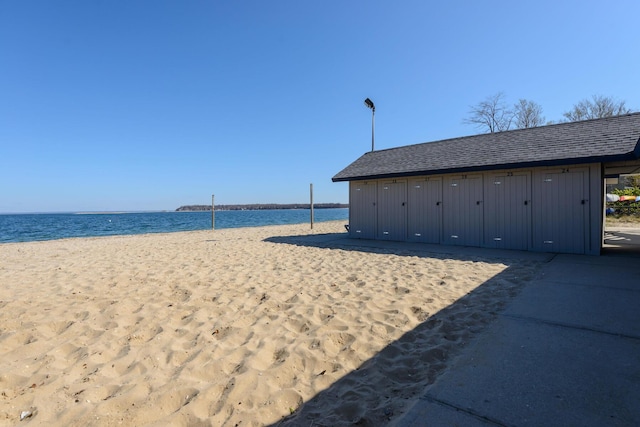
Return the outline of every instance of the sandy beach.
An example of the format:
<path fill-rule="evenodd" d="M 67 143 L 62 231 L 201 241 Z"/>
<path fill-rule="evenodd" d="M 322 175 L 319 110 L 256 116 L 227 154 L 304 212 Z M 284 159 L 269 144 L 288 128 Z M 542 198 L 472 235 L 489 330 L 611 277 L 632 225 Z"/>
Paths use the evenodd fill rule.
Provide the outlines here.
<path fill-rule="evenodd" d="M 0 426 L 29 425 L 36 426 L 144 426 L 385 425 L 393 422 L 447 366 L 465 344 L 487 325 L 525 282 L 535 276 L 539 263 L 529 260 L 450 256 L 417 250 L 414 244 L 398 249 L 333 245 L 295 236 L 344 233 L 344 221 L 317 223 L 312 231 L 308 224 L 221 230 L 0 244 Z"/>

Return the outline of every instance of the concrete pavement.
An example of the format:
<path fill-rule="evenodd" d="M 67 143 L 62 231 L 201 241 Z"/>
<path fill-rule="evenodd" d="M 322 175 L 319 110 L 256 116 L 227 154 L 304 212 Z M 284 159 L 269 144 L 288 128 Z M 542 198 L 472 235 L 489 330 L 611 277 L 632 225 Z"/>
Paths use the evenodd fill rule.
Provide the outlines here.
<path fill-rule="evenodd" d="M 640 264 L 638 256 L 621 251 L 620 255 L 589 256 L 557 255 L 543 267 L 540 276 L 528 284 L 487 329 L 465 348 L 446 371 L 428 388 L 419 400 L 395 425 L 404 426 L 640 426 Z"/>

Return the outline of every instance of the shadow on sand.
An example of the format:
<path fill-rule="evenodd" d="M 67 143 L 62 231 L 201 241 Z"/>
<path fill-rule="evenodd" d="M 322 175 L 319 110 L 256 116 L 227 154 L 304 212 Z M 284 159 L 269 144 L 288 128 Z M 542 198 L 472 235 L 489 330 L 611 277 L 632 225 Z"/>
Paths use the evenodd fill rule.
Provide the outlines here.
<path fill-rule="evenodd" d="M 428 386 L 449 366 L 451 361 L 471 339 L 487 326 L 505 306 L 535 274 L 539 266 L 553 257 L 549 254 L 537 254 L 524 252 L 393 242 L 348 239 L 346 233 L 304 236 L 287 236 L 273 237 L 265 240 L 274 243 L 381 254 L 504 264 L 507 268 L 480 285 L 463 297 L 436 313 L 425 313 L 422 323 L 385 347 L 375 355 L 297 408 L 293 414 L 271 426 L 345 426 L 349 425 L 372 426 L 389 425 L 414 404 Z"/>

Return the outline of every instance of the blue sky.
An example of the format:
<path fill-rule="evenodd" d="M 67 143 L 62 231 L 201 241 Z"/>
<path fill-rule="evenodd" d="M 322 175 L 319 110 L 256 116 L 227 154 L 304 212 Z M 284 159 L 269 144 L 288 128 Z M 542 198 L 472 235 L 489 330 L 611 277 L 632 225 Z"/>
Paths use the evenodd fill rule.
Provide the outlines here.
<path fill-rule="evenodd" d="M 331 177 L 371 148 L 371 114 L 362 101 L 369 96 L 376 104 L 376 150 L 478 133 L 475 127 L 463 123 L 470 106 L 502 90 L 511 104 L 523 97 L 541 104 L 547 120 L 557 120 L 576 103 L 597 93 L 623 100 L 634 110 L 640 109 L 640 31 L 637 24 L 640 1 L 449 1 L 445 2 L 352 0 L 305 1 L 293 0 L 251 1 L 34 1 L 0 0 L 0 212 L 172 210 L 183 204 L 207 204 L 215 193 L 217 204 L 308 202 L 310 182 L 314 184 L 315 202 L 348 202 L 347 183 L 331 183 Z"/>

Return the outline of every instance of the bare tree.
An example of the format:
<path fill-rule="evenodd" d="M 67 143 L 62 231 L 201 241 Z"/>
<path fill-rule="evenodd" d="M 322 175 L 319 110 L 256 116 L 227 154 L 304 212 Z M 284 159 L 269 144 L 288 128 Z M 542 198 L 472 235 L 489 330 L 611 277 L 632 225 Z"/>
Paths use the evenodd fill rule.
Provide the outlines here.
<path fill-rule="evenodd" d="M 471 108 L 469 112 L 469 117 L 463 120 L 463 123 L 475 125 L 477 127 L 491 133 L 505 131 L 509 129 L 514 117 L 513 111 L 509 109 L 504 100 L 505 95 L 502 91 L 496 94 L 487 98 Z"/>
<path fill-rule="evenodd" d="M 535 102 L 524 99 L 519 99 L 518 103 L 515 104 L 513 111 L 514 113 L 515 127 L 519 129 L 535 127 L 543 125 L 545 122 L 545 118 L 542 114 L 542 107 Z"/>
<path fill-rule="evenodd" d="M 591 119 L 608 117 L 630 113 L 631 109 L 627 108 L 624 101 L 618 101 L 613 98 L 600 95 L 593 95 L 591 100 L 585 99 L 574 105 L 573 109 L 562 114 L 563 116 L 570 121 L 577 121 Z"/>

